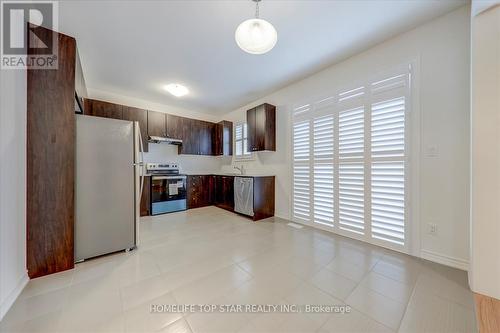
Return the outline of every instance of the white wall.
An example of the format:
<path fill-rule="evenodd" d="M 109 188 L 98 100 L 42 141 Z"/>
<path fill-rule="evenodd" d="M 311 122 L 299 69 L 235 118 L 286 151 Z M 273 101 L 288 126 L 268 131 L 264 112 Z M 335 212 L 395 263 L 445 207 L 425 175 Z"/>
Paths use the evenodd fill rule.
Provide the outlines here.
<path fill-rule="evenodd" d="M 182 173 L 191 174 L 205 174 L 216 173 L 220 171 L 223 164 L 226 163 L 230 163 L 230 157 L 210 156 L 188 155 L 179 155 L 177 152 L 177 146 L 166 144 L 153 144 L 149 143 L 149 152 L 144 154 L 145 162 L 151 163 L 156 162 L 178 162 Z"/>
<path fill-rule="evenodd" d="M 466 269 L 469 257 L 469 207 L 468 203 L 469 143 L 469 7 L 464 7 L 389 40 L 305 79 L 232 112 L 222 118 L 234 121 L 245 120 L 247 109 L 266 101 L 277 106 L 277 153 L 257 153 L 257 161 L 249 162 L 247 169 L 251 172 L 272 171 L 277 175 L 276 206 L 276 215 L 290 219 L 291 205 L 291 183 L 290 110 L 291 106 L 304 100 L 320 96 L 326 96 L 355 82 L 374 76 L 380 71 L 416 59 L 417 63 L 415 77 L 417 86 L 413 96 L 414 102 L 411 131 L 413 135 L 411 163 L 413 181 L 411 187 L 413 200 L 412 239 L 411 249 L 412 254 Z M 437 224 L 437 232 L 434 236 L 427 233 L 428 222 Z M 425 152 L 432 147 L 437 148 L 437 156 L 431 157 Z"/>
<path fill-rule="evenodd" d="M 0 70 L 0 89 L 0 321 L 28 281 L 26 269 L 26 70 Z"/>
<path fill-rule="evenodd" d="M 500 127 L 500 5 L 472 17 L 472 42 L 471 49 L 472 53 L 471 66 L 472 71 L 471 82 L 472 93 L 471 98 L 471 233 L 471 268 L 470 283 L 473 291 L 500 299 Z"/>

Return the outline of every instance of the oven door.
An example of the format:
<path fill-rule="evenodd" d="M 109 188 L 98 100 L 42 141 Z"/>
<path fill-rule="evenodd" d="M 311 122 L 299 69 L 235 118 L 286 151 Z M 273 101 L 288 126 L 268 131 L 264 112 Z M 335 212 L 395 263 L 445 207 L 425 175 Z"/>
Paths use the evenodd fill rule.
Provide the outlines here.
<path fill-rule="evenodd" d="M 152 176 L 151 188 L 151 199 L 153 203 L 155 202 L 174 201 L 172 200 L 186 199 L 186 176 Z"/>
<path fill-rule="evenodd" d="M 151 195 L 152 215 L 160 214 L 177 211 L 184 210 L 186 209 L 186 176 L 170 175 L 172 176 L 152 176 L 151 185 Z"/>

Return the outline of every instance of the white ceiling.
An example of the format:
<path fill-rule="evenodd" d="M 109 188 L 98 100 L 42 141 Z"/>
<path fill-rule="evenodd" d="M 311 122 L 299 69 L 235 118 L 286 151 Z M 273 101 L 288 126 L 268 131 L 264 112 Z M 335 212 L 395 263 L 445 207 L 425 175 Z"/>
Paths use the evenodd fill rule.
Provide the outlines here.
<path fill-rule="evenodd" d="M 466 0 L 327 1 L 304 0 L 300 1 L 262 0 L 260 7 L 261 18 L 271 22 L 278 31 L 278 42 L 274 49 L 265 55 L 250 55 L 239 49 L 234 40 L 234 32 L 239 23 L 254 16 L 255 7 L 250 0 L 230 1 L 208 0 L 190 1 L 72 1 L 60 1 L 59 30 L 77 39 L 87 85 L 90 88 L 213 114 L 221 114 L 251 102 L 293 82 L 430 19 L 441 15 L 465 4 Z M 182 98 L 173 97 L 161 89 L 163 85 L 172 82 L 185 84 L 192 93 Z"/>

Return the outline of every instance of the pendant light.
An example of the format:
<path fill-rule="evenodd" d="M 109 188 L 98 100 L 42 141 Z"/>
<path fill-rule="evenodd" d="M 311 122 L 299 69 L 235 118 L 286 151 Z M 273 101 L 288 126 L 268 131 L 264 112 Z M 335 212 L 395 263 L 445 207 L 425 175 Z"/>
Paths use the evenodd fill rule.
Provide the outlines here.
<path fill-rule="evenodd" d="M 249 19 L 241 23 L 237 28 L 235 34 L 235 39 L 238 46 L 244 51 L 251 54 L 263 54 L 271 50 L 275 45 L 277 41 L 277 32 L 273 25 L 266 21 L 259 18 L 259 2 L 262 0 L 253 0 L 256 4 L 255 19 Z"/>

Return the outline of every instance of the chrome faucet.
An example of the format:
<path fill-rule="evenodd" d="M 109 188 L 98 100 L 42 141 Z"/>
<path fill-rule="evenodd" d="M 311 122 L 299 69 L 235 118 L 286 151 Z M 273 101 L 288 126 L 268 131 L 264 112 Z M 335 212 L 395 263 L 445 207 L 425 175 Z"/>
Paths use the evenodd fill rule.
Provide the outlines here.
<path fill-rule="evenodd" d="M 240 173 L 242 176 L 244 173 L 244 166 L 242 165 L 239 167 L 238 168 L 235 164 L 234 169 L 237 169 Z"/>

